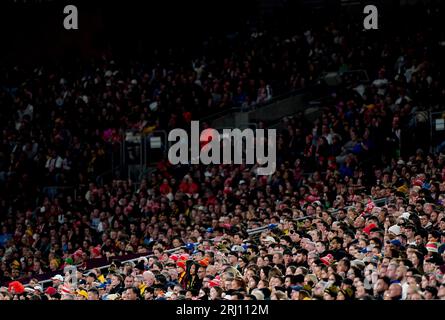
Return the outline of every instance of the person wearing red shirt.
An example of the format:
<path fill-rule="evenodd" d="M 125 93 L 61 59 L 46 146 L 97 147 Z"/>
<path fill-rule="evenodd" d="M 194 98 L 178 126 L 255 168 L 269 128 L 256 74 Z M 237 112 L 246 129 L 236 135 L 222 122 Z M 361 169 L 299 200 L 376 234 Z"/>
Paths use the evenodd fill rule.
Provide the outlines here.
<path fill-rule="evenodd" d="M 172 190 L 167 180 L 168 179 L 164 179 L 162 184 L 161 184 L 159 189 L 161 193 L 161 194 L 166 195 L 172 192 Z"/>

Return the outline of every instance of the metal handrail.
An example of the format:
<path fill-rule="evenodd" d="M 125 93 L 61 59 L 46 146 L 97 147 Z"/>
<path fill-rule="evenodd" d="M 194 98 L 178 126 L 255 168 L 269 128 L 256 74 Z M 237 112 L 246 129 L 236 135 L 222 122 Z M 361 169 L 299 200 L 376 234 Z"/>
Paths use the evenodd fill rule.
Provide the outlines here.
<path fill-rule="evenodd" d="M 135 258 L 132 259 L 121 261 L 122 265 L 123 264 L 131 262 L 135 262 L 141 260 L 142 258 L 146 258 L 149 259 L 149 258 L 154 256 L 155 255 L 151 254 L 146 256 L 142 256 Z M 103 269 L 108 268 L 112 265 L 111 264 L 107 264 L 102 266 L 86 270 L 82 273 L 88 273 L 92 271 L 94 269 Z M 173 253 L 186 248 L 185 246 L 184 246 L 164 251 L 167 253 Z M 49 283 L 53 281 L 50 279 L 48 279 L 46 280 L 39 281 L 43 288 L 44 285 Z"/>
<path fill-rule="evenodd" d="M 312 88 L 310 87 L 306 88 L 304 88 L 293 90 L 291 90 L 287 92 L 271 98 L 270 100 L 253 105 L 255 109 L 258 109 L 285 99 L 292 96 L 300 94 L 304 92 L 306 92 Z M 228 114 L 233 112 L 240 111 L 242 107 L 234 107 L 215 113 L 211 114 L 200 119 L 201 122 L 206 122 L 208 123 L 216 119 L 224 116 Z"/>
<path fill-rule="evenodd" d="M 265 225 L 267 226 L 264 226 L 252 229 L 248 229 L 247 232 L 250 235 L 248 236 L 253 235 L 269 228 L 269 225 Z M 155 256 L 152 254 L 148 254 L 150 255 L 143 256 L 143 255 L 139 257 L 122 261 L 120 262 L 123 264 L 131 262 L 136 262 L 142 259 L 143 258 L 145 258 L 150 259 L 148 258 Z M 181 246 L 181 247 L 170 249 L 165 251 L 166 253 L 171 254 L 183 249 L 184 249 L 188 248 L 185 246 Z M 112 265 L 111 264 L 107 264 L 102 266 L 90 269 L 83 271 L 83 273 L 88 273 L 92 271 L 94 269 L 104 269 L 108 268 Z M 38 282 L 42 285 L 42 287 L 46 284 L 50 283 L 53 280 L 49 279 L 46 279 Z M 198 243 L 194 243 L 195 246 L 200 244 Z M 214 241 L 214 239 L 210 239 L 210 241 Z"/>

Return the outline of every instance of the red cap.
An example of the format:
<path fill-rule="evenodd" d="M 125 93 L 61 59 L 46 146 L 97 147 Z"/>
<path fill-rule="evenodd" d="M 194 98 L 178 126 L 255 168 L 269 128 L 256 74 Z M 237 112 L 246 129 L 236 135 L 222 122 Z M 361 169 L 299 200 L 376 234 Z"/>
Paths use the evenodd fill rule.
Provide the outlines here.
<path fill-rule="evenodd" d="M 83 253 L 82 249 L 79 249 L 74 252 L 74 256 L 76 256 L 81 257 Z"/>
<path fill-rule="evenodd" d="M 210 281 L 209 282 L 209 287 L 220 286 L 220 278 L 221 277 L 217 276 L 215 278 Z"/>
<path fill-rule="evenodd" d="M 51 296 L 57 293 L 57 290 L 53 287 L 48 287 L 45 291 L 45 293 L 50 295 Z"/>
<path fill-rule="evenodd" d="M 371 230 L 377 227 L 378 226 L 374 223 L 372 223 L 368 225 L 363 229 L 363 233 L 364 232 L 369 235 Z"/>
<path fill-rule="evenodd" d="M 173 254 L 173 255 L 170 256 L 170 260 L 171 259 L 176 262 L 176 260 L 177 262 L 179 258 L 178 255 Z"/>
<path fill-rule="evenodd" d="M 209 265 L 209 262 L 208 258 L 205 258 L 203 259 L 198 262 L 201 266 L 206 267 Z"/>
<path fill-rule="evenodd" d="M 95 255 L 100 255 L 100 249 L 99 249 L 96 247 L 95 247 L 92 249 L 92 253 Z"/>
<path fill-rule="evenodd" d="M 187 254 L 183 254 L 179 256 L 179 260 L 180 260 L 184 261 L 189 259 L 189 255 Z"/>
<path fill-rule="evenodd" d="M 328 266 L 331 265 L 334 260 L 334 258 L 332 254 L 327 254 L 326 256 L 321 258 L 322 263 Z"/>

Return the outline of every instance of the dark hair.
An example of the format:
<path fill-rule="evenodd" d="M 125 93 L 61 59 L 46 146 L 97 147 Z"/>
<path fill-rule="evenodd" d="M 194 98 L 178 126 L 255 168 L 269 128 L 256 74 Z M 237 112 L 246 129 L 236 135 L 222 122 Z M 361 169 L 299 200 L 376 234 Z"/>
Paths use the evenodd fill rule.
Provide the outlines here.
<path fill-rule="evenodd" d="M 191 296 L 195 297 L 198 296 L 199 293 L 197 289 L 190 289 L 186 291 L 189 292 L 193 295 Z"/>
<path fill-rule="evenodd" d="M 244 294 L 238 291 L 234 291 L 232 294 L 232 296 L 237 296 L 238 300 L 243 300 L 244 298 Z"/>
<path fill-rule="evenodd" d="M 285 274 L 286 268 L 283 264 L 277 264 L 273 267 L 277 269 L 281 272 L 281 274 Z"/>
<path fill-rule="evenodd" d="M 412 268 L 412 266 L 413 266 L 411 261 L 410 260 L 405 258 L 406 259 L 403 259 L 401 260 L 407 268 Z"/>
<path fill-rule="evenodd" d="M 164 284 L 168 281 L 167 280 L 165 276 L 166 275 L 160 274 L 159 274 L 155 276 L 156 281 L 157 281 L 162 285 L 166 285 Z"/>
<path fill-rule="evenodd" d="M 269 266 L 264 266 L 260 268 L 260 273 L 262 269 L 263 273 L 264 271 L 265 277 L 267 279 L 269 278 L 269 274 L 271 270 L 271 267 Z"/>
<path fill-rule="evenodd" d="M 349 268 L 352 269 L 354 273 L 354 277 L 362 278 L 363 277 L 362 272 L 359 268 L 352 266 L 354 267 Z"/>
<path fill-rule="evenodd" d="M 135 295 L 136 293 L 137 299 L 140 299 L 140 290 L 136 287 L 135 286 L 127 288 L 127 290 L 131 290 Z"/>
<path fill-rule="evenodd" d="M 292 244 L 293 243 L 290 237 L 291 236 L 283 236 L 282 235 L 281 240 L 284 240 L 288 243 Z"/>
<path fill-rule="evenodd" d="M 291 285 L 294 285 L 296 283 L 295 279 L 296 281 L 296 276 L 292 275 L 287 275 L 286 274 L 285 279 L 289 278 Z"/>
<path fill-rule="evenodd" d="M 245 256 L 242 256 L 238 258 L 240 259 L 247 265 L 249 263 L 249 259 Z"/>
<path fill-rule="evenodd" d="M 223 293 L 223 289 L 222 288 L 218 286 L 213 286 L 215 287 L 211 287 L 217 292 L 217 296 L 220 297 L 221 297 L 222 293 Z"/>
<path fill-rule="evenodd" d="M 425 291 L 431 293 L 434 299 L 437 295 L 438 291 L 436 287 L 431 286 L 427 286 L 425 289 Z"/>
<path fill-rule="evenodd" d="M 390 286 L 391 282 L 390 278 L 386 276 L 382 276 L 384 277 L 380 277 L 379 279 L 383 280 L 386 285 L 387 283 L 388 288 Z"/>
<path fill-rule="evenodd" d="M 339 261 L 343 261 L 343 262 L 349 271 L 350 266 L 351 268 L 351 263 L 349 259 L 347 258 L 343 258 Z"/>
<path fill-rule="evenodd" d="M 342 276 L 337 273 L 334 273 L 335 281 L 333 285 L 338 287 L 339 286 L 341 285 L 343 279 Z"/>
<path fill-rule="evenodd" d="M 316 241 L 316 243 L 321 243 L 326 249 L 327 246 L 325 242 L 321 240 L 317 240 L 319 241 Z"/>
<path fill-rule="evenodd" d="M 154 289 L 156 288 L 152 287 L 146 287 L 144 291 L 144 295 L 145 293 L 149 293 L 154 294 Z"/>
<path fill-rule="evenodd" d="M 351 279 L 347 278 L 346 278 L 342 280 L 342 284 L 348 285 L 351 286 L 353 285 L 353 281 Z"/>
<path fill-rule="evenodd" d="M 430 233 L 432 237 L 437 238 L 435 239 L 440 239 L 441 235 L 441 233 L 437 230 L 432 230 Z"/>
<path fill-rule="evenodd" d="M 161 262 L 157 261 L 152 264 L 155 265 L 161 270 L 162 270 L 164 266 L 163 265 Z"/>
<path fill-rule="evenodd" d="M 264 297 L 267 301 L 270 298 L 271 294 L 271 290 L 268 288 L 262 288 L 258 290 L 261 290 L 264 295 Z"/>
<path fill-rule="evenodd" d="M 260 277 L 256 275 L 253 276 L 252 275 L 250 279 L 253 279 L 256 283 L 257 285 L 260 280 Z"/>
<path fill-rule="evenodd" d="M 331 241 L 334 240 L 336 240 L 337 243 L 341 245 L 343 245 L 343 239 L 337 236 L 333 237 Z"/>
<path fill-rule="evenodd" d="M 304 281 L 304 275 L 302 274 L 297 274 L 299 275 L 295 275 L 293 279 L 294 282 L 292 282 L 296 284 L 300 283 L 303 283 Z"/>
<path fill-rule="evenodd" d="M 372 240 L 373 241 L 376 243 L 376 246 L 380 247 L 382 246 L 382 242 L 379 238 L 375 237 L 371 238 L 370 241 Z"/>
<path fill-rule="evenodd" d="M 203 290 L 203 292 L 204 292 L 206 296 L 208 296 L 210 292 L 210 288 L 206 287 L 203 287 L 199 290 Z"/>
<path fill-rule="evenodd" d="M 419 251 L 417 251 L 417 250 L 412 253 L 415 254 L 419 261 L 419 262 L 418 266 L 414 266 L 412 267 L 416 267 L 418 268 L 423 266 L 424 255 Z"/>
<path fill-rule="evenodd" d="M 92 288 L 89 290 L 88 291 L 89 294 L 90 292 L 94 293 L 94 294 L 99 296 L 99 292 L 96 288 Z"/>

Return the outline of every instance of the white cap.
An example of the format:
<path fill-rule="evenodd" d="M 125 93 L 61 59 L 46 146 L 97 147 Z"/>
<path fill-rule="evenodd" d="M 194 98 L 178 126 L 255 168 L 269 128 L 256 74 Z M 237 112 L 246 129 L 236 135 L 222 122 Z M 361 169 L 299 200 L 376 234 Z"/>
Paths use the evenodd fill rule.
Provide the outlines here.
<path fill-rule="evenodd" d="M 34 290 L 38 291 L 43 292 L 43 288 L 39 285 L 35 285 L 37 286 L 34 286 Z"/>
<path fill-rule="evenodd" d="M 269 242 L 276 243 L 275 239 L 273 237 L 269 236 L 267 236 L 264 240 L 264 241 Z"/>
<path fill-rule="evenodd" d="M 402 213 L 401 217 L 405 219 L 409 219 L 410 215 L 410 213 L 409 212 L 406 212 Z"/>
<path fill-rule="evenodd" d="M 62 277 L 63 276 L 59 274 L 54 276 L 50 279 L 53 280 L 57 280 L 62 281 L 65 279 Z"/>
<path fill-rule="evenodd" d="M 232 245 L 231 251 L 238 252 L 243 252 L 245 251 L 243 247 L 239 245 L 234 245 L 233 247 Z"/>
<path fill-rule="evenodd" d="M 394 225 L 392 226 L 387 230 L 390 232 L 398 236 L 399 234 L 400 236 L 401 231 L 399 226 L 398 225 Z"/>

